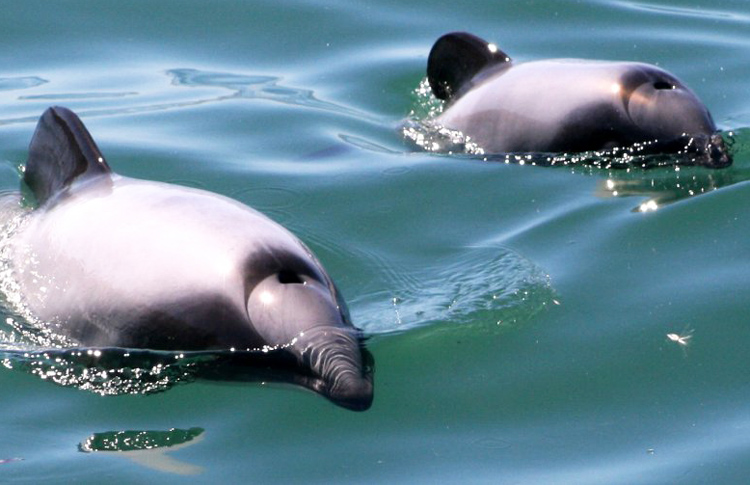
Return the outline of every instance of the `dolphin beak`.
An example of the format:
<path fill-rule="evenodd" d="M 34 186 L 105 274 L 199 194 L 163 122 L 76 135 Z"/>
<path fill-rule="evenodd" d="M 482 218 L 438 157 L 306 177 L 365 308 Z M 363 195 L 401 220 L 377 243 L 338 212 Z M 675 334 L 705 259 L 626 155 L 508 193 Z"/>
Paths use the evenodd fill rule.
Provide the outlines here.
<path fill-rule="evenodd" d="M 316 375 L 310 387 L 336 404 L 354 411 L 363 411 L 369 409 L 373 400 L 373 383 L 372 356 L 363 346 L 356 330 L 352 328 L 330 327 L 316 327 L 310 331 L 306 331 L 297 341 L 294 346 L 304 364 Z"/>
<path fill-rule="evenodd" d="M 371 379 L 357 378 L 351 378 L 344 382 L 342 387 L 343 391 L 333 394 L 327 396 L 332 402 L 347 409 L 355 411 L 365 411 L 370 408 L 373 400 L 373 385 Z"/>
<path fill-rule="evenodd" d="M 346 373 L 341 375 L 335 383 L 336 385 L 328 392 L 327 396 L 330 400 L 339 405 L 348 409 L 356 411 L 365 411 L 371 407 L 373 400 L 373 383 L 372 368 L 370 365 L 364 364 L 361 371 L 356 373 Z M 361 347 L 361 352 L 371 359 L 370 353 Z"/>

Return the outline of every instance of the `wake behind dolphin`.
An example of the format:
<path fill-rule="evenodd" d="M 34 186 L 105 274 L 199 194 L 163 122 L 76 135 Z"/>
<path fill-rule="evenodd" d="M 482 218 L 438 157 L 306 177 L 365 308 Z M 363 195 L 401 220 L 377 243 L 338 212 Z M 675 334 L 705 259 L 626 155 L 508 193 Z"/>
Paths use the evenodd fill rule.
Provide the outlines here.
<path fill-rule="evenodd" d="M 29 312 L 46 324 L 44 329 L 61 335 L 82 346 L 184 351 L 246 351 L 245 357 L 262 356 L 256 364 L 265 378 L 293 383 L 312 389 L 343 407 L 362 411 L 371 405 L 373 392 L 371 371 L 359 331 L 351 324 L 346 307 L 331 279 L 309 249 L 283 227 L 236 201 L 209 192 L 162 183 L 132 179 L 114 174 L 80 119 L 67 108 L 52 107 L 42 115 L 30 145 L 24 180 L 39 204 L 11 240 L 12 271 Z"/>

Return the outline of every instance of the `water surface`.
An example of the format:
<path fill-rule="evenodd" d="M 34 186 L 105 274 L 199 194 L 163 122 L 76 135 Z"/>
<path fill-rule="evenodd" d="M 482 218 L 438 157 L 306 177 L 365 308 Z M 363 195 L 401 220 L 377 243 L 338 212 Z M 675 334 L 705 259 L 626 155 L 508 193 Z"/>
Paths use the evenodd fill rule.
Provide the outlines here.
<path fill-rule="evenodd" d="M 750 472 L 748 357 L 750 330 L 745 289 L 749 289 L 750 105 L 746 92 L 750 68 L 750 7 L 745 1 L 612 1 L 430 2 L 301 0 L 274 2 L 18 2 L 6 6 L 0 29 L 0 191 L 14 192 L 36 120 L 49 104 L 65 105 L 80 113 L 114 170 L 125 175 L 203 188 L 236 198 L 288 227 L 313 249 L 346 296 L 355 323 L 367 333 L 376 364 L 374 405 L 365 413 L 352 413 L 308 392 L 282 387 L 185 379 L 161 392 L 113 395 L 53 381 L 32 369 L 49 363 L 6 323 L 0 350 L 3 418 L 0 466 L 2 481 L 22 483 L 255 482 L 457 482 L 536 483 L 741 482 Z M 517 60 L 569 57 L 652 62 L 678 75 L 708 105 L 719 127 L 733 140 L 734 165 L 719 171 L 699 167 L 611 170 L 578 164 L 556 167 L 484 162 L 480 157 L 440 155 L 417 150 L 400 136 L 400 125 L 414 110 L 425 109 L 419 94 L 429 48 L 441 34 L 464 29 L 493 41 Z M 691 336 L 686 347 L 666 335 Z"/>

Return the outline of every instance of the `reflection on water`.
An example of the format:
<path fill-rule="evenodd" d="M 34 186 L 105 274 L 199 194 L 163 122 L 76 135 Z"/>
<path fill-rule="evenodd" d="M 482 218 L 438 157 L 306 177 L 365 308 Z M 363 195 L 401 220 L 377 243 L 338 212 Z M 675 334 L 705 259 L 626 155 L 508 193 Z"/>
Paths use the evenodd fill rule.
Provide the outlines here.
<path fill-rule="evenodd" d="M 82 117 L 109 116 L 123 114 L 135 114 L 178 109 L 237 99 L 257 99 L 321 110 L 361 119 L 374 120 L 372 115 L 335 103 L 319 99 L 311 89 L 287 86 L 282 83 L 282 78 L 275 76 L 203 71 L 195 69 L 170 69 L 164 73 L 172 80 L 165 91 L 163 83 L 152 81 L 146 91 L 104 91 L 64 92 L 49 91 L 55 86 L 54 82 L 33 76 L 23 77 L 0 78 L 0 91 L 26 89 L 46 85 L 47 92 L 40 94 L 29 93 L 16 98 L 20 100 L 63 103 L 67 101 L 76 102 L 88 100 L 109 103 L 95 107 L 83 107 L 76 112 Z M 0 118 L 0 125 L 34 122 L 38 119 L 39 113 L 34 113 L 27 116 Z M 186 93 L 181 87 L 209 89 Z"/>
<path fill-rule="evenodd" d="M 182 475 L 192 475 L 204 472 L 203 467 L 180 461 L 166 454 L 199 443 L 204 437 L 204 429 L 195 427 L 186 430 L 173 428 L 167 431 L 113 431 L 94 433 L 78 445 L 79 451 L 86 453 L 94 453 L 119 457 L 128 459 L 142 466 L 155 470 Z"/>
<path fill-rule="evenodd" d="M 608 178 L 599 182 L 596 194 L 601 197 L 629 197 L 634 196 L 648 198 L 633 208 L 633 212 L 648 212 L 656 210 L 662 206 L 715 190 L 721 187 L 733 184 L 750 178 L 749 170 L 727 172 L 723 171 L 686 174 L 679 170 L 672 170 L 668 173 L 663 173 L 646 177 L 642 174 L 638 177 L 621 178 L 616 173 L 610 173 Z"/>
<path fill-rule="evenodd" d="M 6 368 L 23 371 L 62 386 L 71 386 L 101 395 L 146 394 L 164 391 L 178 384 L 194 380 L 202 364 L 212 362 L 219 357 L 209 353 L 196 353 L 184 354 L 168 352 L 142 351 L 115 348 L 99 349 L 73 348 L 75 349 L 53 349 L 32 351 L 14 350 L 0 350 L 0 364 Z"/>
<path fill-rule="evenodd" d="M 633 212 L 648 212 L 656 210 L 662 206 L 710 192 L 720 188 L 730 186 L 750 179 L 750 168 L 744 166 L 740 163 L 728 168 L 716 170 L 693 167 L 682 167 L 678 165 L 663 169 L 648 171 L 609 171 L 606 179 L 600 181 L 595 194 L 601 197 L 645 197 L 646 199 L 633 208 Z M 737 160 L 747 160 L 746 152 L 750 149 L 750 129 L 741 129 L 731 135 L 731 149 Z"/>

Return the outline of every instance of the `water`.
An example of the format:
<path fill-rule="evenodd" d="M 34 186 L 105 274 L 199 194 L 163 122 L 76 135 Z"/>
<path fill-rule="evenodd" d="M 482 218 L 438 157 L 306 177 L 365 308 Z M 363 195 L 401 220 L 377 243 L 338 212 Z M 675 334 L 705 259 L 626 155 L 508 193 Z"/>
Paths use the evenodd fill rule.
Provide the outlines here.
<path fill-rule="evenodd" d="M 237 198 L 282 223 L 312 247 L 345 294 L 355 323 L 366 331 L 376 364 L 374 405 L 364 414 L 340 409 L 312 393 L 284 387 L 193 380 L 178 364 L 164 389 L 142 373 L 136 381 L 164 392 L 111 395 L 80 384 L 40 378 L 59 355 L 40 355 L 10 325 L 3 327 L 0 376 L 3 438 L 0 447 L 0 480 L 13 483 L 256 482 L 454 482 L 533 483 L 742 482 L 750 473 L 747 364 L 750 333 L 744 289 L 750 287 L 749 252 L 750 104 L 746 92 L 750 61 L 750 7 L 745 1 L 622 1 L 424 2 L 355 2 L 300 0 L 284 2 L 17 2 L 5 6 L 0 32 L 0 191 L 15 191 L 36 119 L 51 104 L 67 105 L 81 115 L 115 170 L 125 175 L 199 187 Z M 614 170 L 581 165 L 542 167 L 415 151 L 399 134 L 408 113 L 424 108 L 418 94 L 430 46 L 442 33 L 465 29 L 495 42 L 517 60 L 569 57 L 643 61 L 665 67 L 691 86 L 709 107 L 720 129 L 732 133 L 735 164 L 724 171 L 697 167 Z M 686 347 L 666 335 L 690 336 Z"/>

